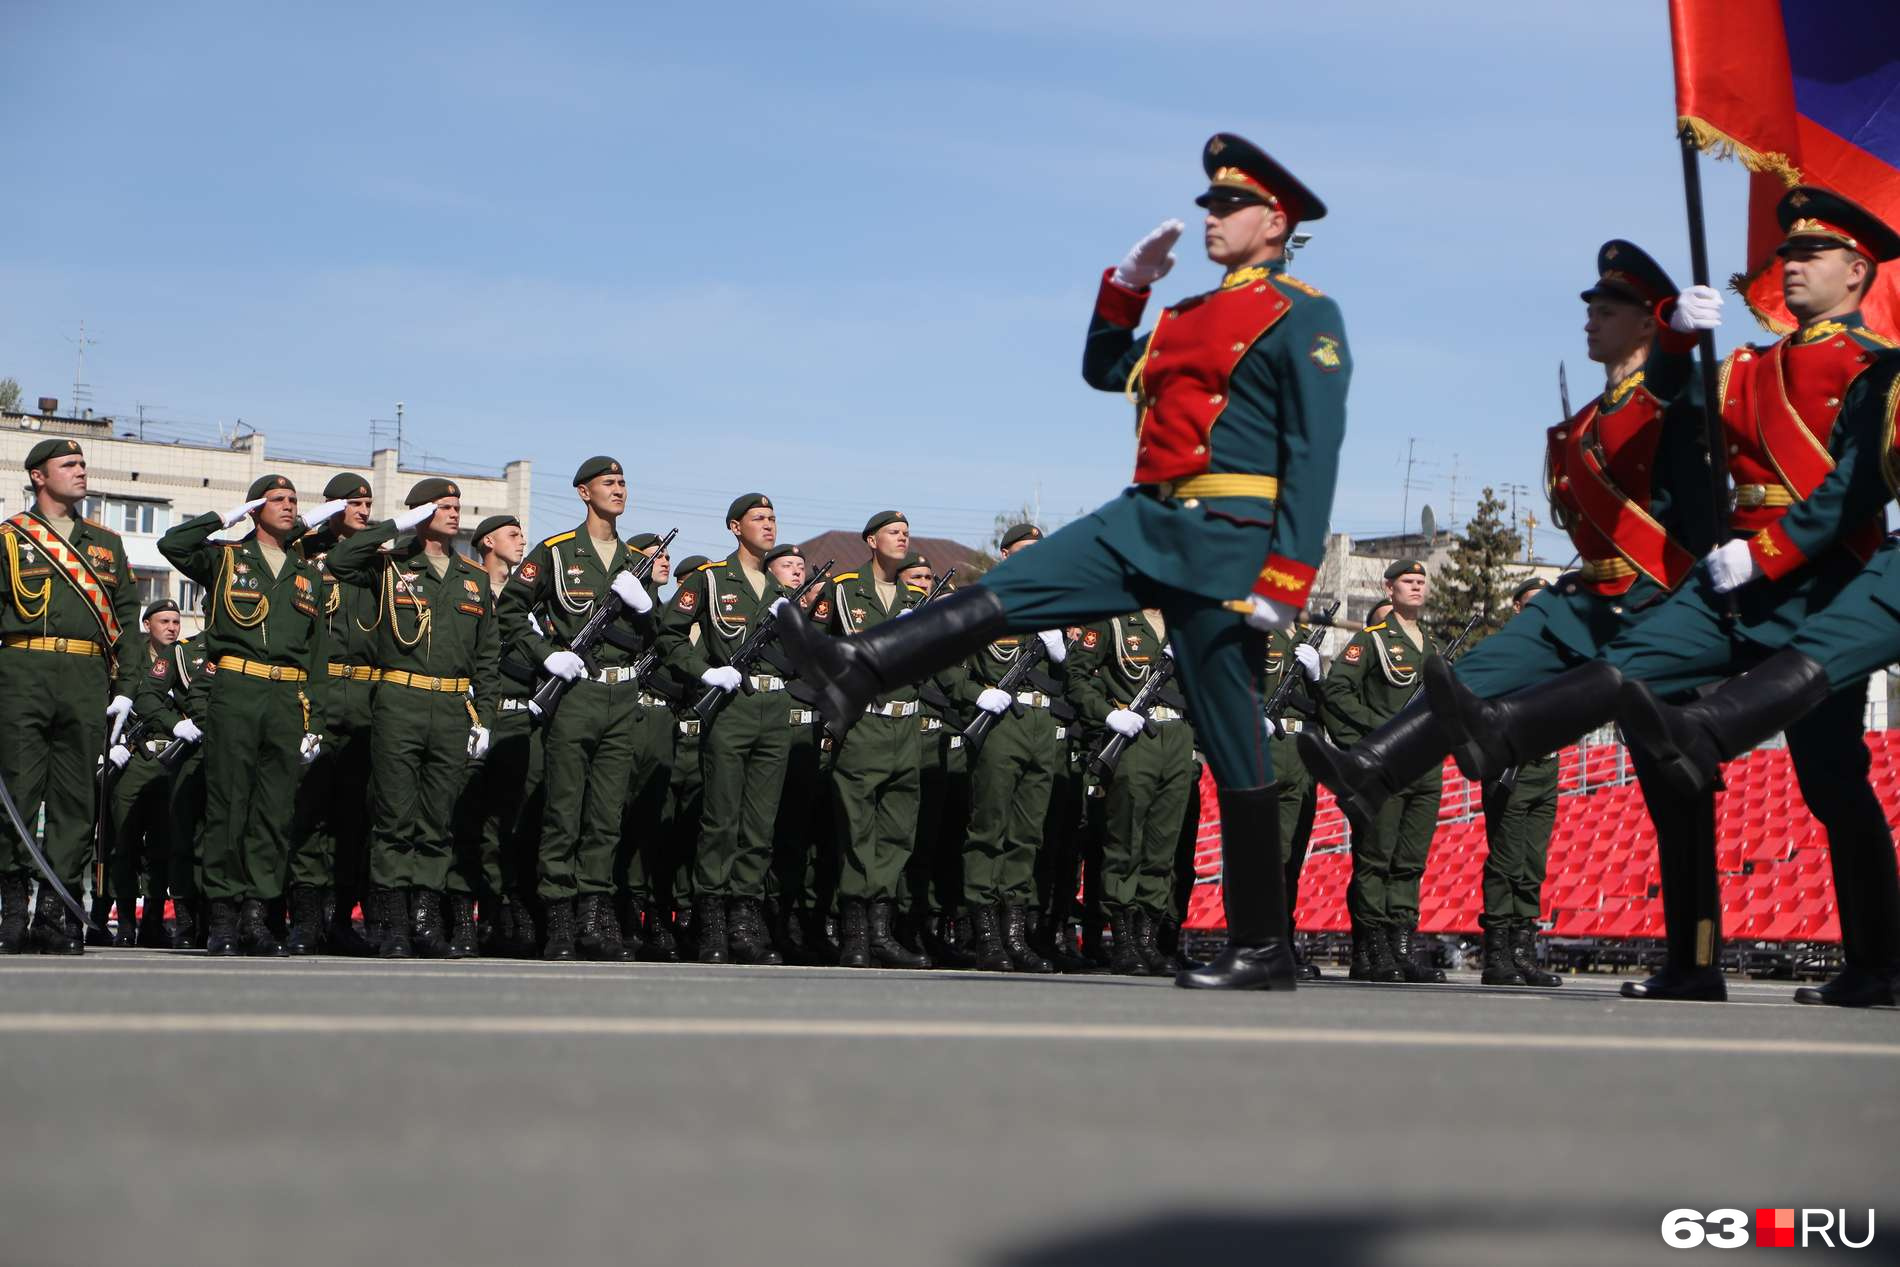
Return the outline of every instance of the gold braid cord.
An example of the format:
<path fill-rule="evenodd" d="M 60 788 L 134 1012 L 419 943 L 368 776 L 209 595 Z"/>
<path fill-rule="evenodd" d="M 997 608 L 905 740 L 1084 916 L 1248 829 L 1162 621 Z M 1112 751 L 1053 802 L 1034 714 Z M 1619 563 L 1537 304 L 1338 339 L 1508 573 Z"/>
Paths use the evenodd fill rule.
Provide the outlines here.
<path fill-rule="evenodd" d="M 404 649 L 412 649 L 427 638 L 432 624 L 432 611 L 422 607 L 420 598 L 404 583 L 403 588 L 418 609 L 418 614 L 414 636 L 406 637 L 402 634 L 396 600 L 399 567 L 392 561 L 385 561 L 382 607 L 388 611 L 392 636 Z"/>
<path fill-rule="evenodd" d="M 247 615 L 240 614 L 231 600 L 234 585 L 236 548 L 227 548 L 222 551 L 222 558 L 217 586 L 223 610 L 232 623 L 242 629 L 253 629 L 263 624 L 268 615 L 270 607 L 269 598 L 260 592 L 251 613 Z"/>
<path fill-rule="evenodd" d="M 0 534 L 5 539 L 11 579 L 10 594 L 14 608 L 23 620 L 36 621 L 44 618 L 49 608 L 53 579 L 47 576 L 37 591 L 28 591 L 20 577 L 19 537 L 17 532 L 8 530 Z M 38 604 L 31 608 L 27 604 Z"/>

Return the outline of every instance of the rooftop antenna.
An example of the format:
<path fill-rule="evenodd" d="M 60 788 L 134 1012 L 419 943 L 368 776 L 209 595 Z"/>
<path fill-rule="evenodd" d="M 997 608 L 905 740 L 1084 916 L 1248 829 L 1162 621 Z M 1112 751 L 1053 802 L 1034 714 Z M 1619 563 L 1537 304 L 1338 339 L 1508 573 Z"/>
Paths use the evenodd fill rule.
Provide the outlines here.
<path fill-rule="evenodd" d="M 85 363 L 86 347 L 97 344 L 97 340 L 87 336 L 83 319 L 80 320 L 78 337 L 67 336 L 68 340 L 76 346 L 76 362 L 73 397 L 71 403 L 72 416 L 81 418 L 89 416 L 91 412 L 92 394 L 90 384 L 86 380 Z"/>
<path fill-rule="evenodd" d="M 1436 464 L 1429 461 L 1419 461 L 1415 456 L 1416 437 L 1409 437 L 1404 478 L 1402 484 L 1402 509 L 1399 536 L 1405 535 L 1410 521 L 1409 496 L 1414 487 L 1423 486 L 1413 478 L 1415 468 L 1421 466 L 1429 467 Z"/>

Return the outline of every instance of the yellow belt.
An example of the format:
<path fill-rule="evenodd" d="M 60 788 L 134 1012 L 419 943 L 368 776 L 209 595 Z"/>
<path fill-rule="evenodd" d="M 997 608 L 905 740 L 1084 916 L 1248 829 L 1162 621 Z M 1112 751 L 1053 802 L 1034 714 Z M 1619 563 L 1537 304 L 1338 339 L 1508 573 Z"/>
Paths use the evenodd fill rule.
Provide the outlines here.
<path fill-rule="evenodd" d="M 369 682 L 378 681 L 381 671 L 370 666 L 354 666 L 331 663 L 327 667 L 329 676 L 333 678 Z"/>
<path fill-rule="evenodd" d="M 384 670 L 379 680 L 383 683 L 445 693 L 466 693 L 470 686 L 470 678 L 448 678 L 416 674 L 398 670 Z"/>
<path fill-rule="evenodd" d="M 103 654 L 102 648 L 96 642 L 75 638 L 16 635 L 8 635 L 3 639 L 5 647 L 47 652 L 55 652 L 82 656 L 97 657 Z"/>
<path fill-rule="evenodd" d="M 1278 499 L 1280 483 L 1275 476 L 1246 474 L 1204 474 L 1161 483 L 1157 486 L 1162 499 L 1241 497 Z"/>
<path fill-rule="evenodd" d="M 1735 487 L 1732 499 L 1734 508 L 1784 507 L 1793 505 L 1797 499 L 1784 485 L 1742 484 Z"/>
<path fill-rule="evenodd" d="M 1580 569 L 1580 575 L 1585 581 L 1598 582 L 1615 580 L 1636 574 L 1637 569 L 1625 559 L 1618 557 L 1602 560 L 1586 560 Z"/>
<path fill-rule="evenodd" d="M 298 683 L 306 681 L 308 676 L 305 670 L 291 666 L 270 665 L 236 656 L 224 655 L 217 660 L 216 665 L 219 672 L 237 672 L 245 676 L 271 680 Z"/>

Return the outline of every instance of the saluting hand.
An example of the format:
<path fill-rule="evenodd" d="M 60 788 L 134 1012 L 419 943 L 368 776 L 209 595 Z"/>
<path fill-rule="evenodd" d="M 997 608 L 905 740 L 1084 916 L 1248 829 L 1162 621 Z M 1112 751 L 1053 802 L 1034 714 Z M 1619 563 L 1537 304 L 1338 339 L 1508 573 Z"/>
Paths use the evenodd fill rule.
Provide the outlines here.
<path fill-rule="evenodd" d="M 320 504 L 301 517 L 308 528 L 315 528 L 342 512 L 349 505 L 346 499 L 334 499 Z"/>
<path fill-rule="evenodd" d="M 247 502 L 224 512 L 221 517 L 224 528 L 229 528 L 265 504 L 266 499 L 258 498 Z"/>
<path fill-rule="evenodd" d="M 1719 328 L 1722 322 L 1723 295 L 1708 285 L 1693 285 L 1679 294 L 1668 322 L 1671 329 L 1681 333 L 1692 333 Z"/>
<path fill-rule="evenodd" d="M 1137 290 L 1146 289 L 1169 272 L 1176 261 L 1172 248 L 1185 229 L 1184 222 L 1168 218 L 1132 247 L 1114 272 L 1113 279 L 1118 285 Z"/>
<path fill-rule="evenodd" d="M 438 502 L 432 501 L 409 508 L 394 518 L 393 523 L 398 532 L 410 530 L 432 518 L 438 507 Z"/>

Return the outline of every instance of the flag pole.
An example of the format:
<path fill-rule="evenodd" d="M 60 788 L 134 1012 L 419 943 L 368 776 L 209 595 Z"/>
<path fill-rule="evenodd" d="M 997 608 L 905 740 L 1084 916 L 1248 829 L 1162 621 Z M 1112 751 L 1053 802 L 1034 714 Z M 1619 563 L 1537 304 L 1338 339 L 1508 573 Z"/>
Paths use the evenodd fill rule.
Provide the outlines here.
<path fill-rule="evenodd" d="M 1729 489 L 1727 454 L 1720 418 L 1722 402 L 1718 398 L 1718 369 L 1713 332 L 1705 329 L 1698 334 L 1697 346 L 1712 491 L 1713 545 L 1721 544 L 1726 532 Z M 1692 280 L 1695 285 L 1711 285 L 1699 168 L 1700 149 L 1692 127 L 1685 121 L 1679 134 L 1690 245 Z"/>

